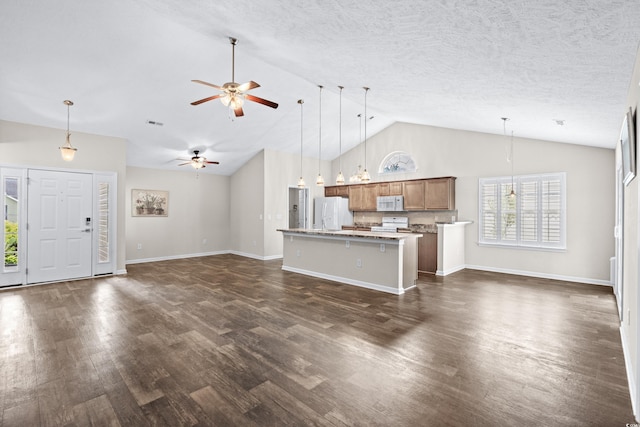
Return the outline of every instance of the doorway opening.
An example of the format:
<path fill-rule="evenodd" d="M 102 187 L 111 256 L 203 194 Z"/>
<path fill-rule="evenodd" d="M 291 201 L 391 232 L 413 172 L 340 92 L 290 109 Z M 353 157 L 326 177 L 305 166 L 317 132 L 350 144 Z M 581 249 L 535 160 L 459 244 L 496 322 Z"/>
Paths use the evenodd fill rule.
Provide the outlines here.
<path fill-rule="evenodd" d="M 289 215 L 288 228 L 292 229 L 295 228 L 308 228 L 309 222 L 309 189 L 307 188 L 289 187 L 288 196 L 288 209 Z"/>

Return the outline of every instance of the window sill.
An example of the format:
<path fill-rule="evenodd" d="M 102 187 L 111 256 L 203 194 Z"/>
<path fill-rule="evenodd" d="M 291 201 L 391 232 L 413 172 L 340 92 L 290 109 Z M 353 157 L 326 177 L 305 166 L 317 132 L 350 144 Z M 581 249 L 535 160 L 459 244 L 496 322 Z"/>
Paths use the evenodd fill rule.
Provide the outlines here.
<path fill-rule="evenodd" d="M 515 245 L 494 243 L 476 242 L 478 246 L 483 247 L 490 247 L 507 249 L 524 250 L 534 251 L 549 252 L 558 252 L 562 253 L 567 251 L 566 247 L 555 247 L 535 246 L 531 246 Z"/>

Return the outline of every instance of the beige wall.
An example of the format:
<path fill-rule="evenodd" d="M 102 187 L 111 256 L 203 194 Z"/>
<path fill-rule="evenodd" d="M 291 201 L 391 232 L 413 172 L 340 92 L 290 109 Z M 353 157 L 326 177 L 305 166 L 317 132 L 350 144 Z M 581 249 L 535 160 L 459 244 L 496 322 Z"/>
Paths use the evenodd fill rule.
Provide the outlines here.
<path fill-rule="evenodd" d="M 263 223 L 264 197 L 264 151 L 261 151 L 231 176 L 230 181 L 230 210 L 232 214 L 230 220 L 230 249 L 237 253 L 262 259 L 264 255 L 264 227 Z"/>
<path fill-rule="evenodd" d="M 456 205 L 459 220 L 471 220 L 475 223 L 466 226 L 466 264 L 477 268 L 597 283 L 609 283 L 610 267 L 609 260 L 614 254 L 613 230 L 615 209 L 614 187 L 615 154 L 613 150 L 519 138 L 514 139 L 514 171 L 515 175 L 551 172 L 567 172 L 567 250 L 563 252 L 551 252 L 494 248 L 478 246 L 478 177 L 507 176 L 511 174 L 511 166 L 505 159 L 510 140 L 504 136 L 400 123 L 396 123 L 367 141 L 368 163 L 372 181 L 408 179 L 444 176 L 456 176 Z M 418 171 L 411 174 L 377 176 L 378 165 L 388 153 L 399 150 L 409 152 L 416 160 Z M 343 170 L 351 174 L 363 161 L 361 148 L 357 147 L 342 156 Z M 338 159 L 333 161 L 333 172 L 337 173 Z"/>
<path fill-rule="evenodd" d="M 275 230 L 282 228 L 288 228 L 288 188 L 297 186 L 300 173 L 300 159 L 299 155 L 274 151 L 265 150 L 265 184 L 264 188 L 265 196 L 265 214 L 264 231 L 265 241 L 264 254 L 266 258 L 281 257 L 283 253 L 283 246 L 282 233 Z M 313 224 L 313 198 L 324 196 L 324 187 L 318 187 L 315 183 L 318 171 L 318 159 L 303 158 L 303 174 L 310 196 L 310 211 L 309 222 Z M 332 182 L 336 178 L 331 176 L 331 163 L 327 161 L 322 161 L 320 166 L 325 182 Z"/>
<path fill-rule="evenodd" d="M 227 252 L 230 246 L 229 224 L 230 220 L 229 197 L 229 177 L 202 173 L 197 174 L 192 168 L 187 168 L 183 171 L 171 171 L 131 167 L 127 169 L 126 198 L 126 244 L 127 262 L 139 262 L 143 260 L 165 259 L 175 257 Z M 160 190 L 169 192 L 167 217 L 132 217 L 131 195 L 133 189 Z"/>
<path fill-rule="evenodd" d="M 126 140 L 119 138 L 101 136 L 72 131 L 71 139 L 72 145 L 78 149 L 75 159 L 71 162 L 62 161 L 58 148 L 65 143 L 66 130 L 50 128 L 0 120 L 0 163 L 14 166 L 31 167 L 43 167 L 64 170 L 80 170 L 90 172 L 117 172 L 117 184 L 118 188 L 117 199 L 118 206 L 117 211 L 118 224 L 117 235 L 117 247 L 118 251 L 117 266 L 118 271 L 125 271 L 125 206 L 124 202 L 126 175 Z"/>

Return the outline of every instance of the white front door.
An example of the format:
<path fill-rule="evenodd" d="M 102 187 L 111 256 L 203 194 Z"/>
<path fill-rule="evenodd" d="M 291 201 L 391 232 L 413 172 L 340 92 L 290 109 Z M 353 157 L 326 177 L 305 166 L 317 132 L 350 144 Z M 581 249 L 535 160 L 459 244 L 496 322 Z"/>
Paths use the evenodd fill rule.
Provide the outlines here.
<path fill-rule="evenodd" d="M 93 178 L 91 174 L 37 170 L 28 170 L 28 215 L 27 250 L 27 283 L 34 283 L 65 280 L 92 276 L 92 186 Z"/>

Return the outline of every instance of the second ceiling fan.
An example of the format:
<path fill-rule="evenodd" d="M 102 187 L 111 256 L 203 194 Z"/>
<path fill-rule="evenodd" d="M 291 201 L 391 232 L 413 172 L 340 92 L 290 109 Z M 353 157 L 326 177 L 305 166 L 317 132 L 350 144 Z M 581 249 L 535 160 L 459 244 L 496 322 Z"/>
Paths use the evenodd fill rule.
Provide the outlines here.
<path fill-rule="evenodd" d="M 251 101 L 274 108 L 278 107 L 277 103 L 248 94 L 249 89 L 250 90 L 261 86 L 257 82 L 251 81 L 241 84 L 235 83 L 235 46 L 237 43 L 237 39 L 229 37 L 232 47 L 232 77 L 231 82 L 227 82 L 220 86 L 200 80 L 193 80 L 191 81 L 215 88 L 223 92 L 222 93 L 192 102 L 191 105 L 198 105 L 205 102 L 216 99 L 220 99 L 223 104 L 233 110 L 236 117 L 245 115 L 242 108 L 245 99 Z"/>

